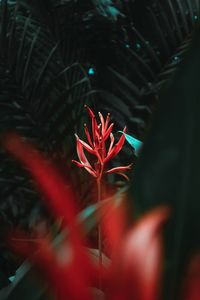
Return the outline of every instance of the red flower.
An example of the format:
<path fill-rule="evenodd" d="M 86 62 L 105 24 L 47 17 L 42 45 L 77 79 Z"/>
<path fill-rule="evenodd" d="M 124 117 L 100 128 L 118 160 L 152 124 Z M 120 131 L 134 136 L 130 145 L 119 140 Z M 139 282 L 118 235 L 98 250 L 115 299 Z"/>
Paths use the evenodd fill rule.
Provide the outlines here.
<path fill-rule="evenodd" d="M 125 142 L 125 137 L 123 133 L 118 142 L 114 145 L 114 137 L 112 133 L 113 123 L 109 124 L 110 118 L 110 114 L 107 115 L 106 120 L 99 111 L 100 124 L 97 123 L 96 118 L 92 110 L 86 105 L 87 110 L 92 122 L 92 134 L 90 134 L 86 124 L 84 126 L 85 133 L 87 138 L 87 143 L 82 140 L 76 135 L 77 148 L 77 152 L 79 161 L 73 160 L 76 165 L 80 167 L 84 167 L 94 178 L 100 179 L 104 173 L 110 174 L 112 173 L 116 173 L 124 177 L 128 180 L 128 176 L 124 174 L 124 172 L 131 169 L 131 164 L 114 168 L 107 170 L 105 168 L 106 164 L 120 152 Z M 93 165 L 89 162 L 84 152 L 85 150 L 96 157 L 96 161 Z M 122 132 L 125 133 L 126 131 L 126 126 Z M 109 139 L 109 145 L 107 148 L 108 141 Z"/>

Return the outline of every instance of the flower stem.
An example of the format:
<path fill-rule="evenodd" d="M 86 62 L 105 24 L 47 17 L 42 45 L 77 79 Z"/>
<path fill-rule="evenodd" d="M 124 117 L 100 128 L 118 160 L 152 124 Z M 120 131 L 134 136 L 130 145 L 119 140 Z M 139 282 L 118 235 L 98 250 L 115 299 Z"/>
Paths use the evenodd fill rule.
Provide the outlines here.
<path fill-rule="evenodd" d="M 99 280 L 99 289 L 103 288 L 102 287 L 101 277 L 102 271 L 102 230 L 101 225 L 99 222 L 98 229 L 98 241 L 99 257 L 99 269 L 100 273 Z M 102 198 L 102 193 L 101 178 L 98 178 L 97 181 L 97 194 L 98 198 L 97 199 L 99 205 Z"/>

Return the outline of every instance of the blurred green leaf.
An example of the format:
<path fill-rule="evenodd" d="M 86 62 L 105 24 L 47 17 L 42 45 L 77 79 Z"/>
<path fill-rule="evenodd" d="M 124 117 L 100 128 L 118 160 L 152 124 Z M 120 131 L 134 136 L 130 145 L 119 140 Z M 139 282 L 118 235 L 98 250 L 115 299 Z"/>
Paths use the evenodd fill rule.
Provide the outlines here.
<path fill-rule="evenodd" d="M 200 248 L 200 200 L 200 178 L 199 174 L 200 164 L 200 136 L 199 134 L 200 122 L 199 116 L 200 112 L 200 86 L 199 82 L 200 74 L 200 31 L 198 30 L 194 39 L 192 46 L 185 59 L 180 69 L 171 80 L 167 87 L 162 91 L 159 103 L 155 113 L 151 129 L 147 136 L 136 167 L 135 171 L 133 191 L 137 213 L 141 213 L 164 203 L 172 207 L 172 217 L 166 229 L 165 237 L 166 249 L 165 284 L 163 295 L 163 299 L 177 299 L 178 295 L 178 287 L 188 260 L 191 254 Z"/>

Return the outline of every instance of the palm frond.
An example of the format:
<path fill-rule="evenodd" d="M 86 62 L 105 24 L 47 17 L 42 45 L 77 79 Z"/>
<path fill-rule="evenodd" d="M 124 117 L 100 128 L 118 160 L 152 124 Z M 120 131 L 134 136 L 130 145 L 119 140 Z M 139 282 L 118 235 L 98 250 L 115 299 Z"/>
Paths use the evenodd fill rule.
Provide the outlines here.
<path fill-rule="evenodd" d="M 159 97 L 160 90 L 168 81 L 176 71 L 190 46 L 192 37 L 197 25 L 199 17 L 199 7 L 197 2 L 188 0 L 180 1 L 163 0 L 161 1 L 143 1 L 141 4 L 141 11 L 130 11 L 133 21 L 135 17 L 135 24 L 125 21 L 123 28 L 124 35 L 116 37 L 112 46 L 113 52 L 116 56 L 116 60 L 110 61 L 110 64 L 98 72 L 104 72 L 105 84 L 105 89 L 119 98 L 118 104 L 120 108 L 122 120 L 130 120 L 131 113 L 131 120 L 128 125 L 129 130 L 135 133 L 139 139 L 143 137 L 149 118 L 145 113 L 140 114 L 145 106 L 147 111 L 151 112 L 154 108 Z M 121 110 L 124 104 L 128 105 L 129 113 L 126 115 L 125 111 Z M 141 120 L 141 124 L 146 126 L 138 128 L 137 115 Z M 140 15 L 140 20 L 137 19 L 136 14 Z M 105 105 L 109 105 L 109 103 L 102 100 Z M 98 83 L 98 73 L 97 75 L 97 85 Z M 112 103 L 111 105 L 117 106 Z"/>
<path fill-rule="evenodd" d="M 89 78 L 78 61 L 74 62 L 71 66 L 66 64 L 61 54 L 59 42 L 55 40 L 47 28 L 37 21 L 33 16 L 18 5 L 5 1 L 1 1 L 0 14 L 0 83 L 1 87 L 0 98 L 0 131 L 1 135 L 10 130 L 17 130 L 21 135 L 35 143 L 45 152 L 53 154 L 56 148 L 58 153 L 62 151 L 64 141 L 68 140 L 68 154 L 73 148 L 73 144 L 71 132 L 77 128 L 82 116 L 82 109 L 86 100 L 86 94 L 90 88 Z M 34 192 L 25 173 L 21 172 L 19 168 L 1 152 L 0 157 L 2 164 L 0 172 L 1 198 L 1 206 L 2 210 L 14 224 L 21 223 L 28 225 L 33 221 L 29 218 L 31 209 L 38 201 L 37 193 Z M 23 207 L 24 213 L 20 213 L 20 202 L 23 202 Z M 79 101 L 82 97 L 82 103 Z M 11 218 L 7 215 L 11 214 Z M 17 176 L 18 173 L 22 175 Z"/>

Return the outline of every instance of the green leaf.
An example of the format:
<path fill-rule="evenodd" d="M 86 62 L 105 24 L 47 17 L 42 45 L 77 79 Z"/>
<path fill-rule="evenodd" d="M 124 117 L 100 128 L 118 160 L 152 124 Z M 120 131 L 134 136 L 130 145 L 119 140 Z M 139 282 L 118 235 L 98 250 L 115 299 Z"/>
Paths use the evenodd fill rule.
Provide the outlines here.
<path fill-rule="evenodd" d="M 117 131 L 125 135 L 125 137 L 127 141 L 132 147 L 133 148 L 134 148 L 135 155 L 138 156 L 143 144 L 142 142 L 135 138 L 130 135 L 126 134 L 121 131 Z"/>

